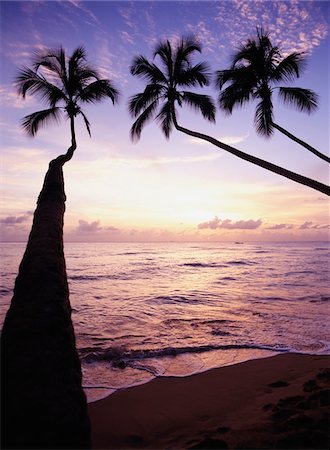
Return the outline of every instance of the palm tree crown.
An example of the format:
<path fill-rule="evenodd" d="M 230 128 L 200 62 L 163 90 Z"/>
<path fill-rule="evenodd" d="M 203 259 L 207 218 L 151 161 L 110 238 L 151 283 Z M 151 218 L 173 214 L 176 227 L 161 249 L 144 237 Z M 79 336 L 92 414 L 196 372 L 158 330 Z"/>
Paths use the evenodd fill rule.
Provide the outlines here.
<path fill-rule="evenodd" d="M 40 127 L 52 121 L 58 122 L 63 112 L 70 120 L 72 137 L 74 141 L 74 119 L 78 114 L 82 115 L 89 134 L 91 134 L 89 121 L 81 108 L 79 103 L 93 103 L 108 97 L 115 103 L 118 97 L 118 92 L 108 79 L 101 79 L 97 71 L 89 66 L 86 62 L 86 54 L 83 47 L 77 47 L 69 58 L 67 58 L 64 49 L 52 50 L 48 49 L 36 53 L 32 68 L 25 67 L 20 70 L 16 80 L 16 84 L 20 95 L 25 99 L 26 93 L 37 94 L 50 108 L 35 112 L 23 118 L 22 123 L 23 128 L 29 135 L 34 136 Z"/>
<path fill-rule="evenodd" d="M 167 40 L 160 43 L 155 49 L 154 58 L 158 57 L 161 63 L 160 67 L 153 62 L 148 61 L 146 57 L 140 55 L 134 59 L 130 69 L 131 73 L 149 82 L 144 91 L 131 97 L 129 103 L 129 109 L 131 114 L 136 120 L 131 128 L 131 137 L 134 141 L 139 139 L 144 125 L 153 118 L 159 123 L 164 134 L 168 139 L 175 122 L 176 112 L 175 105 L 183 106 L 185 104 L 197 110 L 208 120 L 215 122 L 215 105 L 209 96 L 182 90 L 187 87 L 198 86 L 202 87 L 209 84 L 209 67 L 203 62 L 193 65 L 190 59 L 194 52 L 201 52 L 201 46 L 192 38 L 184 38 L 174 46 Z"/>
<path fill-rule="evenodd" d="M 255 117 L 255 124 L 258 133 L 267 137 L 271 135 L 274 127 L 273 118 L 273 108 L 272 95 L 275 89 L 278 89 L 278 96 L 284 103 L 294 106 L 299 110 L 309 113 L 317 108 L 318 98 L 317 94 L 310 90 L 297 87 L 288 87 L 278 86 L 279 83 L 287 83 L 299 77 L 305 65 L 303 53 L 293 52 L 284 58 L 278 46 L 272 45 L 268 34 L 261 29 L 257 29 L 257 39 L 247 41 L 233 56 L 231 68 L 227 70 L 217 71 L 217 86 L 220 90 L 219 101 L 220 107 L 230 114 L 234 107 L 241 106 L 250 101 L 255 99 L 259 101 L 256 108 Z M 227 88 L 223 88 L 227 83 Z"/>

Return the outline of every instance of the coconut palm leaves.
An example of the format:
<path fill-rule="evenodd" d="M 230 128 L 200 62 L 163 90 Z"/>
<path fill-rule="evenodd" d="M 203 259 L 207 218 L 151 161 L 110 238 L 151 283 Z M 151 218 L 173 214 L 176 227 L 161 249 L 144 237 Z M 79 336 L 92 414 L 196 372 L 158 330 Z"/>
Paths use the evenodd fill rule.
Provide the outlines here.
<path fill-rule="evenodd" d="M 168 139 L 173 128 L 185 134 L 205 141 L 242 159 L 265 169 L 323 193 L 330 195 L 330 187 L 323 184 L 241 151 L 210 136 L 185 128 L 178 124 L 176 106 L 187 105 L 201 113 L 203 117 L 213 122 L 215 121 L 215 105 L 209 96 L 184 90 L 187 87 L 203 87 L 209 83 L 209 69 L 205 63 L 191 64 L 191 56 L 196 52 L 201 52 L 201 47 L 192 39 L 182 39 L 178 45 L 174 46 L 168 41 L 161 42 L 155 50 L 154 57 L 160 60 L 161 66 L 157 65 L 143 56 L 136 56 L 131 66 L 131 73 L 147 82 L 144 91 L 131 97 L 129 103 L 129 109 L 132 116 L 136 119 L 131 128 L 131 138 L 136 141 L 140 138 L 143 127 L 153 119 L 159 123 L 164 134 Z M 250 91 L 245 87 L 253 85 L 254 75 L 242 67 L 240 81 L 233 90 L 237 90 L 235 99 L 242 104 L 250 99 Z M 228 108 L 232 109 L 235 105 L 232 95 L 227 95 Z M 227 70 L 223 77 L 223 82 L 230 80 L 231 72 Z M 267 115 L 262 111 L 263 105 L 260 109 L 260 114 Z"/>
<path fill-rule="evenodd" d="M 148 82 L 144 91 L 131 97 L 129 103 L 129 111 L 136 120 L 131 127 L 131 140 L 138 140 L 145 125 L 154 118 L 158 122 L 166 138 L 169 137 L 175 123 L 176 107 L 186 105 L 201 113 L 203 117 L 213 122 L 215 121 L 215 107 L 213 101 L 209 96 L 191 92 L 184 89 L 197 86 L 202 87 L 209 84 L 209 69 L 206 63 L 192 64 L 191 59 L 194 52 L 201 52 L 201 47 L 196 41 L 190 38 L 181 40 L 177 45 L 173 45 L 167 40 L 158 44 L 153 56 L 160 61 L 160 66 L 140 55 L 134 59 L 130 69 L 132 74 Z"/>
<path fill-rule="evenodd" d="M 109 97 L 114 104 L 118 97 L 118 92 L 108 79 L 101 79 L 97 71 L 89 66 L 86 62 L 86 54 L 83 47 L 78 47 L 68 59 L 63 48 L 56 50 L 46 50 L 35 54 L 32 68 L 25 67 L 19 71 L 16 81 L 19 94 L 24 98 L 29 94 L 38 96 L 49 108 L 35 112 L 23 118 L 22 123 L 23 128 L 29 135 L 34 136 L 40 128 L 51 122 L 59 122 L 63 114 L 70 119 L 72 139 L 75 142 L 74 129 L 74 119 L 77 115 L 81 115 L 85 123 L 88 133 L 91 134 L 89 121 L 81 108 L 80 103 L 94 103 Z"/>
<path fill-rule="evenodd" d="M 219 105 L 226 112 L 231 114 L 234 108 L 243 106 L 247 103 L 254 100 L 258 102 L 256 107 L 254 121 L 258 134 L 267 137 L 271 136 L 275 128 L 319 157 L 329 162 L 330 160 L 327 156 L 321 153 L 308 144 L 292 135 L 274 122 L 273 101 L 274 90 L 278 90 L 278 98 L 285 104 L 294 107 L 300 111 L 310 113 L 318 107 L 318 96 L 312 90 L 294 87 L 277 86 L 281 83 L 289 83 L 299 77 L 305 65 L 305 58 L 301 53 L 293 52 L 284 58 L 278 46 L 272 45 L 268 34 L 261 29 L 257 29 L 257 39 L 247 41 L 245 45 L 241 46 L 233 57 L 230 69 L 218 71 L 216 82 L 217 86 L 220 91 L 219 98 Z"/>

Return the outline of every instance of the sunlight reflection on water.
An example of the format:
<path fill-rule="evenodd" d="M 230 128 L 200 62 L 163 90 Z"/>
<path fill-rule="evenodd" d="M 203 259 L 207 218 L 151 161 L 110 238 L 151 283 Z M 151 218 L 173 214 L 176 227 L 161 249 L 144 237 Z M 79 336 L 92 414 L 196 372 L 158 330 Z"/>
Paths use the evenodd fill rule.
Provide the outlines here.
<path fill-rule="evenodd" d="M 84 382 L 89 398 L 93 399 L 118 388 L 147 381 L 155 376 L 179 376 L 283 351 L 328 353 L 330 341 L 328 327 L 330 297 L 328 293 L 329 269 L 329 244 L 319 243 L 252 243 L 237 245 L 232 243 L 180 244 L 173 243 L 127 244 L 65 244 L 65 251 L 71 302 L 78 349 L 83 362 Z M 3 288 L 0 292 L 0 313 L 2 322 L 8 308 L 19 263 L 25 248 L 25 244 L 1 244 Z M 95 390 L 89 386 L 99 386 Z"/>

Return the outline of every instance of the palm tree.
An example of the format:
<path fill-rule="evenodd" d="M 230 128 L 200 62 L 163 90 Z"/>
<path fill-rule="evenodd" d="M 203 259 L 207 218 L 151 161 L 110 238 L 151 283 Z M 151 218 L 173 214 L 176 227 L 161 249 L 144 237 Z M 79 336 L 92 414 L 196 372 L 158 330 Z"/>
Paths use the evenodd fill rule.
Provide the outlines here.
<path fill-rule="evenodd" d="M 39 95 L 40 98 L 48 104 L 49 108 L 35 112 L 23 118 L 22 125 L 25 131 L 31 136 L 35 136 L 40 127 L 52 121 L 58 122 L 63 113 L 70 119 L 71 138 L 72 145 L 67 156 L 70 160 L 76 147 L 74 120 L 78 114 L 82 116 L 89 134 L 91 136 L 90 124 L 79 104 L 84 103 L 94 103 L 106 98 L 110 98 L 114 104 L 117 99 L 118 92 L 108 79 L 101 79 L 96 70 L 86 64 L 86 55 L 84 47 L 78 47 L 67 61 L 64 49 L 52 50 L 36 53 L 34 61 L 33 68 L 25 68 L 21 69 L 16 79 L 19 93 L 24 99 L 27 93 Z M 42 68 L 48 75 L 48 79 L 44 74 L 39 72 Z"/>
<path fill-rule="evenodd" d="M 299 77 L 305 65 L 305 60 L 302 53 L 294 52 L 284 58 L 279 47 L 272 45 L 268 34 L 261 29 L 257 29 L 257 39 L 248 41 L 234 54 L 230 69 L 218 71 L 216 84 L 220 91 L 219 98 L 219 106 L 230 115 L 235 107 L 242 106 L 252 100 L 258 100 L 254 120 L 258 134 L 268 138 L 272 135 L 274 128 L 301 145 L 323 160 L 330 162 L 330 158 L 295 136 L 274 122 L 273 103 L 274 90 L 278 90 L 278 97 L 284 104 L 295 107 L 300 111 L 310 113 L 318 107 L 318 95 L 311 90 L 295 87 L 277 86 L 281 83 L 286 83 L 294 80 Z"/>
<path fill-rule="evenodd" d="M 23 128 L 33 137 L 40 127 L 52 120 L 57 121 L 63 113 L 70 119 L 71 145 L 65 154 L 59 156 L 50 162 L 38 201 L 28 242 L 15 283 L 13 298 L 3 326 L 1 342 L 1 386 L 2 396 L 1 432 L 2 448 L 48 449 L 61 448 L 90 448 L 90 428 L 85 395 L 81 386 L 82 379 L 81 366 L 75 344 L 75 337 L 71 316 L 71 310 L 63 246 L 63 222 L 66 198 L 64 189 L 63 166 L 72 156 L 76 148 L 74 121 L 77 115 L 81 113 L 90 134 L 90 125 L 79 105 L 84 102 L 92 103 L 107 97 L 115 103 L 118 93 L 108 80 L 100 79 L 97 73 L 86 64 L 84 48 L 79 47 L 68 60 L 63 49 L 55 51 L 50 50 L 36 56 L 33 69 L 23 68 L 17 78 L 18 91 L 24 98 L 27 93 L 39 95 L 47 104 L 49 108 L 29 115 L 23 119 Z"/>
<path fill-rule="evenodd" d="M 160 125 L 165 137 L 169 138 L 173 127 L 186 134 L 206 141 L 238 157 L 275 173 L 324 193 L 330 196 L 330 187 L 323 184 L 236 149 L 210 136 L 187 129 L 178 124 L 176 106 L 187 105 L 202 113 L 203 117 L 213 122 L 215 121 L 215 105 L 209 96 L 182 90 L 182 88 L 198 86 L 202 87 L 209 84 L 209 74 L 208 67 L 205 63 L 191 64 L 191 57 L 196 52 L 201 52 L 201 46 L 191 37 L 180 41 L 176 46 L 171 44 L 168 40 L 160 43 L 153 54 L 161 61 L 161 67 L 157 66 L 154 61 L 150 61 L 143 55 L 135 57 L 130 69 L 132 75 L 137 76 L 147 81 L 144 91 L 131 97 L 129 103 L 129 109 L 132 116 L 136 119 L 131 128 L 131 137 L 133 141 L 139 139 L 143 128 L 150 120 L 155 119 Z"/>
<path fill-rule="evenodd" d="M 139 139 L 144 125 L 153 117 L 158 121 L 165 136 L 169 138 L 172 128 L 175 123 L 175 102 L 181 107 L 185 104 L 197 110 L 208 120 L 215 123 L 215 105 L 209 96 L 178 89 L 199 85 L 201 87 L 209 84 L 209 67 L 204 63 L 192 65 L 190 61 L 191 55 L 196 51 L 201 52 L 200 46 L 191 37 L 181 41 L 177 48 L 173 49 L 169 41 L 161 42 L 156 49 L 154 56 L 159 56 L 164 66 L 164 73 L 157 65 L 147 60 L 143 55 L 135 58 L 131 67 L 131 73 L 147 80 L 149 83 L 143 92 L 131 97 L 129 104 L 129 108 L 132 115 L 137 118 L 131 129 L 131 136 L 133 140 Z M 158 115 L 156 113 L 159 106 Z"/>

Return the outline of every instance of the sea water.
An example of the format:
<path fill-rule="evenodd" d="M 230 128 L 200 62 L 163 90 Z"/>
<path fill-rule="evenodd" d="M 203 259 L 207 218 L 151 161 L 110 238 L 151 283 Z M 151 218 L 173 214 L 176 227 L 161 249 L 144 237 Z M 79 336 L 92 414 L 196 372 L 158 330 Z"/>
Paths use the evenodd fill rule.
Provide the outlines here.
<path fill-rule="evenodd" d="M 183 376 L 213 368 L 284 352 L 295 352 L 315 354 L 328 354 L 330 349 L 329 320 L 330 316 L 329 271 L 330 250 L 327 242 L 301 242 L 262 243 L 65 243 L 65 252 L 73 320 L 83 373 L 83 383 L 89 402 L 120 389 L 146 382 L 158 376 Z M 2 243 L 1 248 L 1 276 L 3 281 L 0 293 L 0 320 L 2 324 L 11 299 L 19 264 L 25 249 L 25 244 Z"/>

